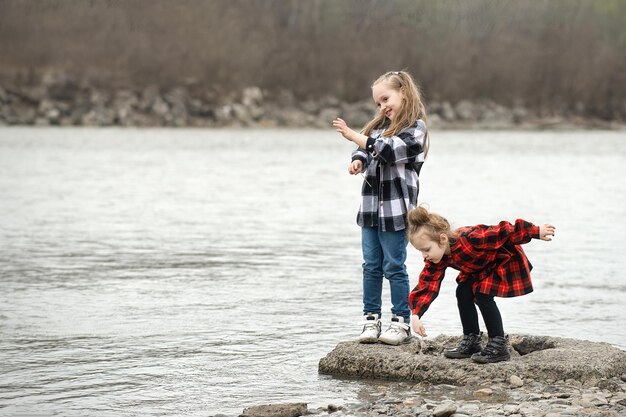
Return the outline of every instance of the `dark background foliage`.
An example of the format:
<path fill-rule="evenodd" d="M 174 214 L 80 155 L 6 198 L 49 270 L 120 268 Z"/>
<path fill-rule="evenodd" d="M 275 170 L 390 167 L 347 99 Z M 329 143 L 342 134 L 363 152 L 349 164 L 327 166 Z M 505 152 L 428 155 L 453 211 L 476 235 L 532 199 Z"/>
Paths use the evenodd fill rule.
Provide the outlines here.
<path fill-rule="evenodd" d="M 193 81 L 225 93 L 252 85 L 267 90 L 290 89 L 301 99 L 331 95 L 350 101 L 369 97 L 369 83 L 384 71 L 406 68 L 414 75 L 429 100 L 489 99 L 506 106 L 520 104 L 533 109 L 583 109 L 589 116 L 610 119 L 626 114 L 626 0 L 605 0 L 259 0 L 0 0 L 0 83 L 25 83 L 49 69 L 64 70 L 100 86 L 122 87 L 155 84 L 165 87 Z"/>

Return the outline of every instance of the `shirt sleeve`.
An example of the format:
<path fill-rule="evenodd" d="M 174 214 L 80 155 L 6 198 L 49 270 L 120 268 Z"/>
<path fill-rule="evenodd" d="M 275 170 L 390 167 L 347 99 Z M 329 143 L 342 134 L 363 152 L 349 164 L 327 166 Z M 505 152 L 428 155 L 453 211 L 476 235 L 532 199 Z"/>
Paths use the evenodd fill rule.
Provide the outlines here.
<path fill-rule="evenodd" d="M 539 227 L 531 223 L 521 219 L 517 219 L 514 225 L 506 221 L 501 221 L 498 225 L 492 226 L 478 225 L 468 236 L 468 240 L 470 244 L 478 249 L 497 249 L 506 244 L 520 245 L 527 243 L 533 238 L 540 239 Z"/>
<path fill-rule="evenodd" d="M 444 277 L 447 264 L 443 260 L 436 264 L 425 260 L 425 265 L 420 275 L 418 283 L 409 295 L 409 305 L 413 314 L 421 318 L 424 313 L 426 312 L 430 305 L 438 296 L 441 284 Z"/>
<path fill-rule="evenodd" d="M 352 152 L 351 159 L 352 162 L 356 160 L 360 160 L 363 164 L 363 171 L 367 167 L 369 163 L 371 158 L 371 154 L 366 151 L 367 150 L 360 148 L 358 148 Z"/>
<path fill-rule="evenodd" d="M 394 164 L 398 163 L 409 164 L 419 161 L 423 161 L 424 155 L 424 145 L 426 134 L 426 128 L 424 124 L 419 121 L 411 127 L 401 131 L 398 135 L 389 137 L 382 136 L 376 139 L 370 137 L 367 141 L 366 147 L 368 151 L 375 152 L 382 164 Z"/>

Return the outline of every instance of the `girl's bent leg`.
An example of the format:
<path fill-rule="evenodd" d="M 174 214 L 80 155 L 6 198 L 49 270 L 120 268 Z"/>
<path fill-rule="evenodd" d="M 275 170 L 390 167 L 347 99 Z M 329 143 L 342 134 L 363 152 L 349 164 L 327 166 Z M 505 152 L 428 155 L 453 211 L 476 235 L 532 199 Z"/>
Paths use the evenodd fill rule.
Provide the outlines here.
<path fill-rule="evenodd" d="M 474 334 L 477 335 L 480 333 L 478 316 L 474 302 L 474 294 L 472 288 L 473 280 L 469 280 L 458 284 L 456 291 L 457 304 L 464 335 Z"/>
<path fill-rule="evenodd" d="M 405 323 L 409 323 L 411 314 L 408 302 L 408 298 L 410 290 L 409 283 L 409 279 L 405 264 L 407 253 L 406 249 L 408 241 L 406 235 L 406 230 L 394 232 L 383 232 L 379 231 L 379 237 L 384 255 L 382 263 L 382 269 L 385 277 L 389 280 L 392 306 L 391 313 L 404 318 Z"/>
<path fill-rule="evenodd" d="M 493 338 L 497 336 L 504 336 L 502 318 L 493 296 L 477 293 L 476 296 L 476 303 L 480 310 L 487 329 L 489 338 Z"/>
<path fill-rule="evenodd" d="M 383 275 L 382 265 L 383 257 L 383 251 L 379 241 L 377 228 L 362 227 L 362 248 L 364 263 L 362 264 L 363 270 L 363 314 L 374 313 L 381 316 L 381 307 L 382 303 L 381 299 Z"/>

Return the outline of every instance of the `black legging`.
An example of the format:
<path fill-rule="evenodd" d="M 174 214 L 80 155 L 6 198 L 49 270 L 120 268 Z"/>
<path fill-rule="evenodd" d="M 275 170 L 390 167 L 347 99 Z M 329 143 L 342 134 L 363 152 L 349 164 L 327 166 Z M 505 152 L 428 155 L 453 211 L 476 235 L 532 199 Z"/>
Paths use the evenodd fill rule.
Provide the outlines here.
<path fill-rule="evenodd" d="M 472 279 L 458 284 L 456 291 L 457 303 L 464 334 L 479 334 L 479 324 L 478 317 L 474 302 L 478 305 L 490 338 L 497 336 L 504 336 L 502 318 L 493 296 L 484 295 L 480 293 L 474 294 L 472 290 Z"/>

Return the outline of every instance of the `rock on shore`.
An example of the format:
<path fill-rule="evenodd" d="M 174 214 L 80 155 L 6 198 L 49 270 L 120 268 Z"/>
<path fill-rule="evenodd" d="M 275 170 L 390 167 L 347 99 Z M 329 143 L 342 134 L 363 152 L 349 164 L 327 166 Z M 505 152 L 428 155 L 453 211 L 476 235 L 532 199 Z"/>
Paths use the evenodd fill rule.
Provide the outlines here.
<path fill-rule="evenodd" d="M 548 382 L 553 382 L 571 379 L 586 385 L 594 385 L 604 378 L 618 377 L 626 372 L 626 352 L 608 344 L 554 337 L 511 335 L 511 360 L 485 366 L 477 364 L 468 359 L 464 360 L 449 360 L 442 355 L 443 350 L 458 345 L 460 337 L 442 336 L 431 339 L 414 339 L 411 343 L 397 347 L 392 347 L 381 344 L 367 345 L 354 342 L 342 342 L 319 362 L 319 373 L 341 376 L 380 379 L 394 379 L 431 382 L 429 383 L 460 385 L 481 380 L 491 380 L 514 375 L 521 379 L 532 378 Z"/>

